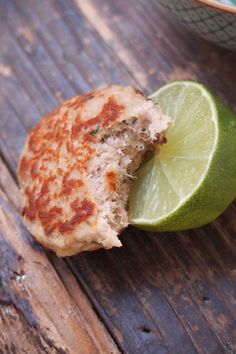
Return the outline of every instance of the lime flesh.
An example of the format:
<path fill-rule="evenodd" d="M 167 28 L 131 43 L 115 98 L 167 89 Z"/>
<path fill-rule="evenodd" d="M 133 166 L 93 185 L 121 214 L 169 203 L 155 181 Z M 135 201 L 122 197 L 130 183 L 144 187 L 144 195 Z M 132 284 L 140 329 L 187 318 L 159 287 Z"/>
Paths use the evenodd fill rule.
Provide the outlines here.
<path fill-rule="evenodd" d="M 172 118 L 172 123 L 166 135 L 167 143 L 160 148 L 149 161 L 143 163 L 141 167 L 137 172 L 137 177 L 131 190 L 129 201 L 129 211 L 131 222 L 138 227 L 159 231 L 174 231 L 194 228 L 208 223 L 215 219 L 229 204 L 236 197 L 236 117 L 221 101 L 210 93 L 203 85 L 189 81 L 179 81 L 165 86 L 150 96 L 155 103 L 159 104 L 163 112 Z"/>

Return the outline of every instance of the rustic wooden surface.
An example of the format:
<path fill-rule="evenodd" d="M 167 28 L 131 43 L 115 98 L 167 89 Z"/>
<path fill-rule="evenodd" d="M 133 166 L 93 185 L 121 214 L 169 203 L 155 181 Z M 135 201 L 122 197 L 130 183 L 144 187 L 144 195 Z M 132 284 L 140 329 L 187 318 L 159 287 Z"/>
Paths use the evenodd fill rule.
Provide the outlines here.
<path fill-rule="evenodd" d="M 16 179 L 16 165 L 27 131 L 37 122 L 41 115 L 49 111 L 60 101 L 70 96 L 107 83 L 133 84 L 148 94 L 164 83 L 178 79 L 196 79 L 208 85 L 236 111 L 236 54 L 217 48 L 185 30 L 170 16 L 161 9 L 157 0 L 75 0 L 0 0 L 0 207 L 0 353 L 56 353 L 67 354 L 114 353 L 118 352 L 148 354 L 236 353 L 236 204 L 231 205 L 223 215 L 210 225 L 190 232 L 164 234 L 144 233 L 129 227 L 121 236 L 124 248 L 81 254 L 73 258 L 61 259 L 41 248 L 22 225 L 20 216 L 21 200 Z"/>

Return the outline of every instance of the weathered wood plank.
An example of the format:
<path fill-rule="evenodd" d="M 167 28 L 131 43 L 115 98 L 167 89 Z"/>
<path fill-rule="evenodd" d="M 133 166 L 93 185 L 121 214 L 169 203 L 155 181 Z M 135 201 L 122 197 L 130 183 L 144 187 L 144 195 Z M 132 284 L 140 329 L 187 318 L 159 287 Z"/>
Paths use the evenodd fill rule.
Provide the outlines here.
<path fill-rule="evenodd" d="M 64 264 L 63 274 L 68 273 L 65 286 L 64 277 L 57 273 L 41 248 L 33 239 L 23 226 L 17 213 L 9 203 L 4 193 L 0 189 L 0 295 L 0 313 L 2 329 L 0 339 L 3 349 L 18 353 L 26 352 L 31 354 L 31 345 L 37 353 L 45 352 L 52 353 L 117 353 L 118 351 L 113 341 L 91 307 L 73 276 Z M 1 172 L 6 176 L 0 180 L 9 195 L 16 193 L 17 197 L 12 198 L 12 202 L 18 209 L 20 202 L 19 191 L 1 161 Z"/>
<path fill-rule="evenodd" d="M 31 353 L 33 354 L 40 353 L 38 343 L 35 337 L 34 329 L 26 325 L 13 305 L 6 306 L 0 306 L 0 354 L 13 353 Z M 51 350 L 51 353 L 56 353 L 54 349 L 49 347 L 45 342 L 45 345 L 41 346 L 41 353 L 49 349 Z"/>
<path fill-rule="evenodd" d="M 23 146 L 26 134 L 26 130 L 22 124 L 17 118 L 16 114 L 11 104 L 7 100 L 4 96 L 0 95 L 0 104 L 2 111 L 0 122 L 0 144 L 1 154 L 5 159 L 7 161 L 8 165 L 11 169 L 11 171 L 15 173 L 17 164 L 19 157 L 20 152 Z"/>
<path fill-rule="evenodd" d="M 14 179 L 7 167 L 0 156 L 0 187 L 3 192 L 7 195 L 8 199 L 20 214 L 22 207 L 22 197 L 21 195 Z"/>
<path fill-rule="evenodd" d="M 142 9 L 144 15 L 150 19 L 143 22 L 150 24 L 151 21 L 151 26 L 148 32 L 153 41 L 156 33 L 157 36 L 159 32 L 159 25 L 161 28 L 161 35 L 165 44 L 166 51 L 165 58 L 175 64 L 172 71 L 168 73 L 167 81 L 171 81 L 184 78 L 191 78 L 202 82 L 211 88 L 223 98 L 230 106 L 236 110 L 235 101 L 233 97 L 235 86 L 234 82 L 236 78 L 235 65 L 236 56 L 235 53 L 220 48 L 204 40 L 187 30 L 176 21 L 168 12 L 163 10 L 158 1 L 153 0 L 143 3 L 145 5 Z M 156 16 L 158 13 L 158 22 Z"/>
<path fill-rule="evenodd" d="M 126 333 L 124 347 L 134 351 L 143 350 L 152 352 L 152 346 L 142 342 L 140 330 L 144 328 L 150 329 L 144 335 L 150 340 L 154 331 L 161 331 L 164 340 L 163 344 L 168 346 L 171 352 L 181 352 L 183 345 L 186 351 L 188 341 L 185 337 L 182 344 L 181 330 L 176 322 L 175 316 L 190 336 L 197 352 L 202 353 L 224 352 L 228 348 L 235 348 L 235 316 L 229 312 L 228 304 L 231 308 L 232 297 L 229 292 L 229 288 L 235 294 L 233 281 L 228 282 L 228 289 L 222 288 L 222 280 L 211 276 L 213 269 L 211 261 L 204 261 L 210 249 L 206 246 L 202 259 L 198 259 L 193 251 L 189 255 L 185 255 L 183 245 L 178 236 L 168 235 L 160 237 L 153 235 L 130 234 L 126 232 L 121 240 L 125 243 L 125 250 L 114 250 L 109 253 L 100 251 L 95 255 L 80 255 L 69 261 L 77 276 L 84 285 L 89 295 L 95 303 L 102 304 L 101 313 L 105 321 L 113 328 L 119 328 L 122 333 Z M 224 269 L 220 274 L 226 284 L 229 270 Z M 129 333 L 133 336 L 132 349 L 130 348 Z M 184 234 L 184 240 L 190 243 L 188 234 Z M 235 256 L 230 266 L 235 268 L 236 262 Z M 196 352 L 192 349 L 188 348 L 188 352 Z M 91 295 L 91 286 L 94 290 Z M 176 254 L 179 255 L 175 262 Z M 220 288 L 220 294 L 216 293 Z M 141 308 L 137 304 L 141 302 Z M 221 320 L 227 318 L 226 322 Z M 162 342 L 159 338 L 158 343 Z"/>

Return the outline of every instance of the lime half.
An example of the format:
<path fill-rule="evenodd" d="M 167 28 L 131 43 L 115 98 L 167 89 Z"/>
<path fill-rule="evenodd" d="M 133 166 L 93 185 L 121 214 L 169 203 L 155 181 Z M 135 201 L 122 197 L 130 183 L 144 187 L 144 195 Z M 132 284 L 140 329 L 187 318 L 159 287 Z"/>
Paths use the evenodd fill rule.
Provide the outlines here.
<path fill-rule="evenodd" d="M 174 231 L 195 228 L 211 222 L 223 211 L 236 196 L 236 117 L 223 103 L 201 84 L 190 81 L 178 81 L 165 86 L 150 96 L 153 101 L 159 105 L 164 113 L 173 119 L 167 133 L 167 143 L 160 148 L 149 161 L 143 163 L 137 173 L 137 177 L 131 190 L 129 201 L 129 210 L 131 223 L 141 228 L 159 231 Z"/>

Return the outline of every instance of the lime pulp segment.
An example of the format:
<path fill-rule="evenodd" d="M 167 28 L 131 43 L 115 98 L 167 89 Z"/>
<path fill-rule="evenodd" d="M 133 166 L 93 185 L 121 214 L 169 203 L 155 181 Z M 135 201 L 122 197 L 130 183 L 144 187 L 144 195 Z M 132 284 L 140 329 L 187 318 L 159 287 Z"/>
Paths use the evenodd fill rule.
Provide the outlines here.
<path fill-rule="evenodd" d="M 167 133 L 167 143 L 161 147 L 159 153 L 155 154 L 152 159 L 142 165 L 137 174 L 137 181 L 132 188 L 130 200 L 130 208 L 131 218 L 133 223 L 152 222 L 157 223 L 168 216 L 180 207 L 198 188 L 207 172 L 217 143 L 218 128 L 216 123 L 214 101 L 212 104 L 212 98 L 200 84 L 180 81 L 166 86 L 150 96 L 156 104 L 160 104 L 162 111 L 168 116 L 172 118 L 172 122 Z"/>

